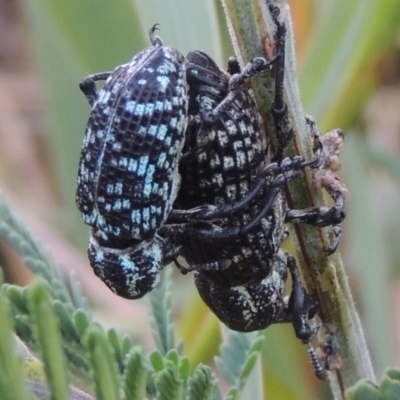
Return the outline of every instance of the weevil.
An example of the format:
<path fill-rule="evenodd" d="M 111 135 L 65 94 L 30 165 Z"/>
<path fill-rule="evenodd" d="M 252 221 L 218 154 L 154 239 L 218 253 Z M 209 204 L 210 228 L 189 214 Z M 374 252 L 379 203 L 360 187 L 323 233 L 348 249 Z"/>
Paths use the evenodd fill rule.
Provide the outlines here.
<path fill-rule="evenodd" d="M 166 220 L 171 210 L 179 188 L 180 178 L 178 170 L 188 119 L 188 98 L 186 76 L 186 60 L 179 51 L 163 45 L 159 37 L 154 35 L 157 25 L 150 29 L 151 47 L 145 49 L 133 57 L 131 61 L 118 67 L 113 71 L 88 76 L 81 82 L 80 87 L 92 108 L 85 132 L 79 165 L 76 202 L 85 223 L 92 227 L 88 253 L 90 263 L 97 275 L 118 295 L 128 298 L 140 298 L 157 285 L 165 254 L 164 239 L 156 233 Z M 98 80 L 106 80 L 100 91 L 95 85 Z"/>
<path fill-rule="evenodd" d="M 254 101 L 252 93 L 246 86 L 251 76 L 257 73 L 260 60 L 256 60 L 241 71 L 238 64 L 231 60 L 227 73 L 219 68 L 213 60 L 201 51 L 188 53 L 187 78 L 189 85 L 189 121 L 180 169 L 182 184 L 170 218 L 160 232 L 167 237 L 174 238 L 182 245 L 182 254 L 188 263 L 189 267 L 178 266 L 183 273 L 194 271 L 195 284 L 203 300 L 222 322 L 233 330 L 246 332 L 263 329 L 273 323 L 292 322 L 297 337 L 308 345 L 315 331 L 308 321 L 317 312 L 317 304 L 307 293 L 301 281 L 294 259 L 279 248 L 288 235 L 284 224 L 288 222 L 303 222 L 319 226 L 337 226 L 345 218 L 343 193 L 334 190 L 330 192 L 335 202 L 334 208 L 314 207 L 304 210 L 292 210 L 288 208 L 284 191 L 286 182 L 299 176 L 306 166 L 318 168 L 323 164 L 323 152 L 319 146 L 315 158 L 307 163 L 301 157 L 283 158 L 284 151 L 291 138 L 291 129 L 283 96 L 283 83 L 285 26 L 278 21 L 278 11 L 272 9 L 277 27 L 276 38 L 277 45 L 275 95 L 272 111 L 278 132 L 280 148 L 272 155 L 266 140 L 266 134 L 260 113 Z M 284 292 L 289 270 L 293 283 L 289 299 L 285 299 Z M 193 229 L 186 223 L 191 220 Z M 337 243 L 329 250 L 334 252 Z"/>

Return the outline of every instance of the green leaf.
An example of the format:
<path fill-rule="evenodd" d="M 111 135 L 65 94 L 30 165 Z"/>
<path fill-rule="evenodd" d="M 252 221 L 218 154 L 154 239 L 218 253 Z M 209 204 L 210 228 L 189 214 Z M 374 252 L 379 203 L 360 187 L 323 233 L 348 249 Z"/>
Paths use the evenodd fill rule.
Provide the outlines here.
<path fill-rule="evenodd" d="M 383 400 L 380 394 L 378 389 L 366 380 L 361 380 L 354 386 L 346 390 L 345 395 L 345 400 Z"/>
<path fill-rule="evenodd" d="M 125 399 L 130 400 L 142 400 L 145 398 L 146 388 L 146 381 L 148 372 L 145 366 L 145 362 L 142 351 L 139 347 L 134 347 L 127 355 L 125 361 L 125 368 L 124 373 L 122 379 L 122 385 L 123 391 L 125 395 Z"/>
<path fill-rule="evenodd" d="M 35 30 L 47 24 L 47 29 L 54 29 L 57 33 L 56 37 L 51 38 L 52 42 L 61 46 L 64 51 L 73 51 L 74 59 L 70 61 L 70 65 L 77 60 L 91 70 L 101 67 L 107 70 L 114 67 L 116 62 L 125 62 L 134 53 L 147 43 L 147 31 L 143 32 L 139 28 L 141 19 L 130 0 L 119 0 L 118 4 L 103 0 L 87 0 L 82 4 L 65 3 L 54 0 L 39 0 L 28 7 L 29 15 Z M 39 32 L 35 32 L 38 40 L 43 39 Z M 46 43 L 38 44 L 44 47 Z M 107 61 L 108 60 L 114 60 L 114 63 Z M 117 26 L 124 30 L 118 30 Z"/>
<path fill-rule="evenodd" d="M 80 337 L 75 327 L 74 322 L 69 312 L 63 303 L 56 299 L 53 303 L 54 310 L 57 316 L 64 339 L 70 342 L 80 342 Z"/>
<path fill-rule="evenodd" d="M 249 353 L 257 352 L 258 353 L 260 352 L 265 342 L 265 336 L 263 335 L 258 335 L 257 337 L 252 344 L 249 350 Z"/>
<path fill-rule="evenodd" d="M 175 341 L 174 339 L 172 318 L 171 313 L 172 308 L 171 303 L 171 296 L 170 283 L 172 270 L 169 268 L 165 268 L 161 275 L 161 281 L 157 288 L 156 288 L 147 295 L 147 299 L 150 305 L 150 319 L 153 335 L 158 349 L 164 356 L 171 349 L 173 349 Z"/>
<path fill-rule="evenodd" d="M 126 354 L 122 353 L 121 342 L 119 338 L 115 329 L 109 329 L 107 333 L 108 340 L 111 345 L 112 345 L 115 356 L 116 361 L 118 365 L 120 372 L 122 372 L 124 368 L 124 361 Z"/>
<path fill-rule="evenodd" d="M 27 390 L 24 384 L 25 375 L 23 369 L 21 361 L 15 354 L 15 345 L 12 330 L 13 327 L 10 315 L 9 304 L 1 290 L 0 293 L 0 367 L 0 397 L 2 400 L 29 399 Z"/>
<path fill-rule="evenodd" d="M 190 377 L 188 383 L 187 400 L 211 400 L 214 398 L 215 384 L 215 379 L 209 367 L 203 365 L 199 365 L 195 370 L 192 377 Z"/>
<path fill-rule="evenodd" d="M 169 350 L 165 358 L 166 360 L 171 361 L 174 365 L 178 366 L 179 360 L 179 355 L 175 349 L 170 349 L 172 350 Z"/>
<path fill-rule="evenodd" d="M 351 125 L 360 113 L 379 79 L 377 66 L 382 58 L 389 49 L 394 47 L 398 31 L 398 23 L 400 16 L 400 3 L 396 0 L 338 0 L 327 15 L 321 17 L 315 27 L 315 32 L 310 35 L 312 42 L 305 59 L 300 68 L 300 82 L 303 100 L 307 110 L 318 122 L 324 131 L 338 126 L 345 128 Z M 359 79 L 361 73 L 364 79 Z"/>
<path fill-rule="evenodd" d="M 165 364 L 165 368 L 157 373 L 154 379 L 156 390 L 157 388 L 157 400 L 181 400 L 183 392 L 183 382 L 179 376 L 177 366 L 173 363 L 168 360 Z"/>
<path fill-rule="evenodd" d="M 97 400 L 120 400 L 120 378 L 117 367 L 111 344 L 109 343 L 105 334 L 97 325 L 91 325 L 87 330 L 84 341 L 85 346 L 93 377 L 95 383 L 96 397 Z"/>
<path fill-rule="evenodd" d="M 400 381 L 400 369 L 396 368 L 392 368 L 385 370 L 384 375 L 385 375 L 394 380 Z"/>
<path fill-rule="evenodd" d="M 396 400 L 400 399 L 400 382 L 397 380 L 392 379 L 387 376 L 382 379 L 379 386 L 379 389 L 382 399 L 387 400 Z"/>
<path fill-rule="evenodd" d="M 239 392 L 238 388 L 234 387 L 231 387 L 226 397 L 226 400 L 237 400 L 239 397 Z"/>
<path fill-rule="evenodd" d="M 187 357 L 183 357 L 179 360 L 178 369 L 179 375 L 182 380 L 186 382 L 189 377 L 190 373 L 190 362 L 188 358 Z"/>
<path fill-rule="evenodd" d="M 41 352 L 48 385 L 52 395 L 52 399 L 62 400 L 68 398 L 68 383 L 66 365 L 62 348 L 62 344 L 60 330 L 53 306 L 44 281 L 37 281 L 32 287 L 30 291 L 30 300 L 29 304 L 34 322 L 34 332 Z"/>
<path fill-rule="evenodd" d="M 218 369 L 228 383 L 232 386 L 236 386 L 241 390 L 244 386 L 246 379 L 254 367 L 263 340 L 258 336 L 254 334 L 248 334 L 230 331 L 227 335 L 225 340 L 221 346 L 220 351 L 221 357 L 216 357 L 215 362 Z"/>
<path fill-rule="evenodd" d="M 76 308 L 77 309 L 81 309 L 85 311 L 88 315 L 88 317 L 92 317 L 91 316 L 88 303 L 86 298 L 83 294 L 81 288 L 81 284 L 76 278 L 74 271 L 71 271 L 69 279 L 70 286 L 69 284 L 70 293 L 72 301 L 72 304 L 74 304 L 74 312 Z"/>
<path fill-rule="evenodd" d="M 90 323 L 90 322 L 87 315 L 83 310 L 79 309 L 74 313 L 74 320 L 75 326 L 79 336 L 81 336 L 84 334 Z"/>
<path fill-rule="evenodd" d="M 12 304 L 16 307 L 19 313 L 26 314 L 29 312 L 27 302 L 25 297 L 23 293 L 23 288 L 18 286 L 4 284 L 2 287 L 5 292 L 7 297 Z"/>
<path fill-rule="evenodd" d="M 246 380 L 253 369 L 257 361 L 259 354 L 258 352 L 253 352 L 251 353 L 250 353 L 244 365 L 243 364 L 242 370 L 239 377 L 240 381 L 244 381 Z"/>
<path fill-rule="evenodd" d="M 128 354 L 131 350 L 133 346 L 132 341 L 127 335 L 125 335 L 122 340 L 122 350 L 123 354 Z"/>
<path fill-rule="evenodd" d="M 164 360 L 162 355 L 158 350 L 154 350 L 149 354 L 149 358 L 152 366 L 155 372 L 157 372 L 161 371 L 164 367 Z"/>
<path fill-rule="evenodd" d="M 24 319 L 19 316 L 17 316 L 14 320 L 16 334 L 26 343 L 35 347 L 34 340 L 34 338 L 32 328 L 32 323 L 30 318 L 29 317 L 25 318 Z"/>
<path fill-rule="evenodd" d="M 165 44 L 178 49 L 183 53 L 196 49 L 203 49 L 221 64 L 222 58 L 221 40 L 218 16 L 216 12 L 216 7 L 213 0 L 204 0 L 200 1 L 196 0 L 174 1 L 165 2 L 165 0 L 145 0 L 147 1 L 134 0 L 141 18 L 142 28 L 147 34 L 149 27 L 156 23 L 160 23 L 160 36 Z M 181 19 L 180 16 L 186 16 Z"/>

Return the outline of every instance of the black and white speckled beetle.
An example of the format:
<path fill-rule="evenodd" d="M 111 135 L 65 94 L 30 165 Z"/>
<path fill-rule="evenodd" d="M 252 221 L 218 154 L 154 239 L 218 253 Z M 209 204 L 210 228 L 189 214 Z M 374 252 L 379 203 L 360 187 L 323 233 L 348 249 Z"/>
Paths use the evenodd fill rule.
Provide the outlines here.
<path fill-rule="evenodd" d="M 186 62 L 182 54 L 172 48 L 163 46 L 159 37 L 154 35 L 156 25 L 150 29 L 150 38 L 152 46 L 142 51 L 126 64 L 117 67 L 114 71 L 92 75 L 83 80 L 80 87 L 92 107 L 84 138 L 79 167 L 76 201 L 85 223 L 92 227 L 88 252 L 90 263 L 97 275 L 118 295 L 131 299 L 141 297 L 156 286 L 165 255 L 164 240 L 156 233 L 169 215 L 178 190 L 180 177 L 178 171 L 188 118 L 187 114 L 188 102 L 186 75 Z M 107 80 L 99 92 L 95 84 L 99 80 Z"/>
<path fill-rule="evenodd" d="M 276 68 L 276 86 L 273 110 L 282 147 L 272 159 L 265 141 L 265 129 L 251 93 L 235 82 L 245 83 L 255 69 L 252 65 L 246 66 L 241 74 L 232 75 L 222 70 L 206 54 L 196 51 L 188 54 L 187 78 L 189 85 L 189 123 L 183 157 L 180 164 L 182 184 L 170 218 L 161 231 L 165 236 L 176 237 L 183 247 L 182 254 L 189 264 L 187 268 L 178 265 L 182 272 L 194 271 L 196 286 L 203 300 L 224 324 L 234 330 L 246 332 L 263 329 L 273 323 L 292 322 L 296 335 L 309 346 L 311 357 L 316 359 L 308 344 L 315 331 L 307 322 L 316 313 L 316 305 L 306 292 L 301 282 L 294 258 L 280 250 L 281 244 L 286 237 L 285 222 L 303 222 L 323 226 L 339 224 L 344 219 L 343 196 L 338 192 L 332 193 L 336 204 L 333 208 L 312 208 L 305 210 L 289 210 L 285 198 L 283 186 L 288 180 L 296 178 L 307 164 L 316 167 L 322 164 L 322 151 L 311 163 L 305 163 L 300 157 L 281 159 L 284 149 L 291 135 L 287 122 L 287 110 L 283 98 L 283 79 L 285 27 L 277 21 L 277 10 L 273 9 L 277 25 L 276 39 L 278 56 Z M 292 291 L 288 301 L 283 298 L 288 269 L 293 281 Z M 191 218 L 193 222 L 193 231 L 180 225 Z M 238 65 L 231 62 L 227 71 L 238 72 Z M 317 375 L 322 376 L 317 364 L 313 363 Z M 199 221 L 204 221 L 203 229 Z M 211 221 L 214 226 L 207 225 Z"/>

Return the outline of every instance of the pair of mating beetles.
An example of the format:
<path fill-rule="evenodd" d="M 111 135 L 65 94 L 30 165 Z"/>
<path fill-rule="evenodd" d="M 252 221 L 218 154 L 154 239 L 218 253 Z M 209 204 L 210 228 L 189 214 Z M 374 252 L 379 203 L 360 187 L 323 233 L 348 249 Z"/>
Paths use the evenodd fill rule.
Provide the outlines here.
<path fill-rule="evenodd" d="M 203 300 L 222 322 L 234 330 L 247 332 L 262 329 L 273 323 L 292 322 L 297 337 L 307 344 L 315 332 L 307 322 L 316 312 L 316 304 L 306 292 L 301 282 L 294 258 L 279 249 L 287 235 L 284 222 L 301 222 L 321 226 L 338 225 L 344 218 L 343 197 L 339 191 L 331 191 L 335 207 L 314 207 L 304 210 L 288 209 L 283 189 L 286 182 L 299 176 L 306 166 L 317 168 L 322 165 L 323 152 L 318 149 L 314 158 L 307 163 L 300 157 L 284 158 L 283 154 L 291 136 L 286 105 L 283 100 L 283 81 L 285 26 L 278 21 L 279 10 L 273 7 L 272 11 L 276 24 L 276 56 L 270 62 L 258 57 L 241 70 L 236 60 L 230 60 L 227 72 L 221 70 L 211 58 L 201 51 L 192 51 L 185 57 L 177 50 L 163 45 L 159 37 L 154 34 L 156 25 L 150 31 L 151 46 L 137 54 L 129 63 L 119 66 L 113 71 L 89 76 L 80 85 L 92 108 L 85 134 L 78 173 L 77 204 L 85 223 L 92 227 L 88 252 L 90 263 L 96 274 L 118 295 L 133 299 L 141 297 L 158 285 L 160 269 L 174 260 L 183 274 L 194 270 L 195 284 Z M 280 147 L 274 155 L 270 154 L 263 122 L 248 84 L 251 77 L 272 67 L 276 69 L 276 88 L 272 112 L 278 132 Z M 283 299 L 288 270 L 293 282 L 289 300 Z M 184 268 L 175 259 L 181 254 L 190 265 Z M 106 80 L 101 91 L 96 88 L 97 80 Z"/>

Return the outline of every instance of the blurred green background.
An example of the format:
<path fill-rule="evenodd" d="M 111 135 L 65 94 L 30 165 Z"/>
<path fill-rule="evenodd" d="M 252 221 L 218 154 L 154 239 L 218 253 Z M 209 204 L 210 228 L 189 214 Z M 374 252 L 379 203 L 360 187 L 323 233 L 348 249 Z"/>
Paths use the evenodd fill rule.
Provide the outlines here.
<path fill-rule="evenodd" d="M 80 80 L 91 73 L 109 70 L 126 61 L 148 44 L 148 27 L 160 22 L 160 35 L 165 43 L 185 52 L 196 48 L 205 50 L 223 66 L 232 52 L 224 18 L 219 0 L 121 0 L 114 2 L 107 0 L 60 1 L 56 0 L 0 0 L 0 185 L 13 207 L 23 216 L 28 226 L 68 273 L 73 270 L 82 283 L 85 292 L 96 307 L 100 321 L 136 336 L 149 349 L 151 345 L 144 300 L 129 302 L 115 297 L 92 273 L 85 256 L 89 228 L 83 224 L 74 202 L 77 168 L 83 134 L 90 109 L 78 86 Z M 386 366 L 399 365 L 400 355 L 400 284 L 399 275 L 400 239 L 400 4 L 399 0 L 292 0 L 291 9 L 297 46 L 299 82 L 306 112 L 313 116 L 322 132 L 341 126 L 346 134 L 341 176 L 350 192 L 341 250 L 378 377 Z M 326 386 L 315 381 L 304 348 L 295 338 L 290 326 L 275 326 L 265 330 L 266 342 L 263 354 L 263 378 L 266 399 L 329 399 Z M 176 274 L 173 281 L 177 336 L 185 339 L 185 349 L 194 364 L 201 361 L 210 362 L 220 340 L 220 325 L 198 298 L 190 276 L 181 277 Z M 25 284 L 30 276 L 18 263 L 13 252 L 3 243 L 0 247 L 0 260 L 6 271 L 6 280 Z"/>

